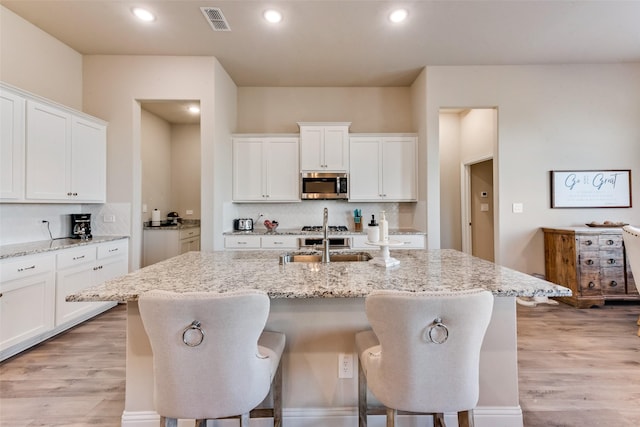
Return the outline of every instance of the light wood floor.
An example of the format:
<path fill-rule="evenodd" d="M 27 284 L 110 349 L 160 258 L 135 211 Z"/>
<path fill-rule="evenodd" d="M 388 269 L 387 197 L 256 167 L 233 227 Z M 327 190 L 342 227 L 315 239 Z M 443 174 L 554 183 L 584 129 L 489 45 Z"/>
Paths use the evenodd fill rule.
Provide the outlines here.
<path fill-rule="evenodd" d="M 524 427 L 545 427 L 566 426 L 585 427 L 595 426 L 640 427 L 640 337 L 636 336 L 640 304 L 609 304 L 603 308 L 578 310 L 562 304 L 558 306 L 541 305 L 534 308 L 518 306 L 520 401 L 524 414 Z M 88 322 L 0 364 L 0 425 L 4 427 L 45 426 L 78 426 L 117 427 L 124 407 L 125 341 L 125 307 L 121 305 Z"/>

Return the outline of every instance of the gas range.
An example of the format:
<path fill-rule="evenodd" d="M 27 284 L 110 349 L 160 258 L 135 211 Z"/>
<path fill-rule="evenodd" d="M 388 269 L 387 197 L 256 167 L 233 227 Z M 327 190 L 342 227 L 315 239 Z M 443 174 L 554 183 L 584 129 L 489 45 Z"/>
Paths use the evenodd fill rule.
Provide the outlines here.
<path fill-rule="evenodd" d="M 303 226 L 301 231 L 322 232 L 324 227 L 320 226 Z M 349 229 L 345 226 L 328 226 L 328 230 L 331 232 L 345 232 Z"/>

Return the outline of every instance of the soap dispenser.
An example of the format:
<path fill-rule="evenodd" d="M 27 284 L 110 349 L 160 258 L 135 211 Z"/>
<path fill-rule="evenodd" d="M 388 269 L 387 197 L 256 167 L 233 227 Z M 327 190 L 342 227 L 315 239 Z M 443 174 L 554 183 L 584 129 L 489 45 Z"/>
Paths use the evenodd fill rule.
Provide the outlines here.
<path fill-rule="evenodd" d="M 367 234 L 368 238 L 368 241 L 373 243 L 377 243 L 380 239 L 380 234 L 378 225 L 375 219 L 374 215 L 373 214 L 371 220 L 368 226 Z"/>
<path fill-rule="evenodd" d="M 388 221 L 386 220 L 385 211 L 381 211 L 381 216 L 379 228 L 380 228 L 380 241 L 384 241 L 384 242 L 388 241 L 389 236 L 388 233 Z"/>

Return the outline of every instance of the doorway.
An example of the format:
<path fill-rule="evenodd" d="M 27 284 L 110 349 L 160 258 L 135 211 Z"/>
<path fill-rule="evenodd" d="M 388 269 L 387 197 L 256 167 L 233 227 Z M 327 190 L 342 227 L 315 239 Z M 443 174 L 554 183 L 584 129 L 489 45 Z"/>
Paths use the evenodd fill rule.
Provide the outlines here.
<path fill-rule="evenodd" d="M 470 190 L 469 195 L 470 219 L 469 223 L 471 243 L 471 255 L 490 261 L 494 262 L 494 206 L 493 202 L 494 198 L 493 177 L 493 159 L 490 159 L 469 165 L 469 172 Z"/>

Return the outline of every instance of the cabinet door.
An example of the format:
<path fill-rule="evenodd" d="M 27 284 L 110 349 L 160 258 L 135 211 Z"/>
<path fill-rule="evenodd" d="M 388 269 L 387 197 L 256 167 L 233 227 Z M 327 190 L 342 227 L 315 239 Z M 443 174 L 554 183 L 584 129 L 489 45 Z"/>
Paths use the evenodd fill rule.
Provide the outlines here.
<path fill-rule="evenodd" d="M 55 321 L 56 326 L 69 322 L 91 310 L 99 303 L 91 302 L 65 302 L 66 295 L 80 291 L 95 284 L 95 263 L 88 263 L 66 269 L 57 272 L 56 283 L 56 312 Z"/>
<path fill-rule="evenodd" d="M 6 90 L 0 90 L 0 199 L 8 201 L 19 201 L 24 199 L 25 133 L 25 99 Z"/>
<path fill-rule="evenodd" d="M 385 137 L 382 142 L 382 192 L 384 200 L 393 201 L 413 201 L 417 200 L 417 166 L 416 139 L 412 137 Z"/>
<path fill-rule="evenodd" d="M 233 144 L 233 201 L 264 201 L 266 193 L 263 181 L 264 174 L 263 155 L 263 139 L 257 139 L 244 138 L 240 139 L 234 139 Z"/>
<path fill-rule="evenodd" d="M 26 199 L 56 200 L 67 200 L 70 196 L 70 169 L 71 115 L 60 110 L 32 101 L 27 101 L 26 167 Z"/>
<path fill-rule="evenodd" d="M 335 127 L 326 127 L 324 131 L 324 169 L 332 171 L 349 171 L 349 149 L 348 128 L 344 126 L 337 126 Z"/>
<path fill-rule="evenodd" d="M 71 169 L 71 191 L 73 199 L 83 202 L 104 202 L 106 191 L 106 126 L 76 117 L 72 118 Z"/>
<path fill-rule="evenodd" d="M 298 146 L 298 138 L 269 138 L 263 150 L 263 154 L 266 160 L 265 175 L 266 193 L 268 201 L 300 201 L 299 184 L 299 170 L 298 161 L 299 157 Z"/>
<path fill-rule="evenodd" d="M 182 254 L 191 251 L 199 251 L 200 242 L 200 238 L 198 237 L 194 237 L 192 238 L 184 239 L 180 241 L 180 254 Z"/>
<path fill-rule="evenodd" d="M 300 128 L 300 166 L 301 170 L 307 170 L 316 171 L 326 169 L 324 154 L 323 137 L 324 139 L 324 128 L 321 126 L 305 126 Z"/>
<path fill-rule="evenodd" d="M 382 199 L 381 190 L 381 176 L 380 169 L 382 161 L 380 157 L 381 153 L 379 147 L 381 142 L 381 138 L 375 137 L 352 137 L 350 141 L 350 192 L 349 201 L 373 201 Z"/>

